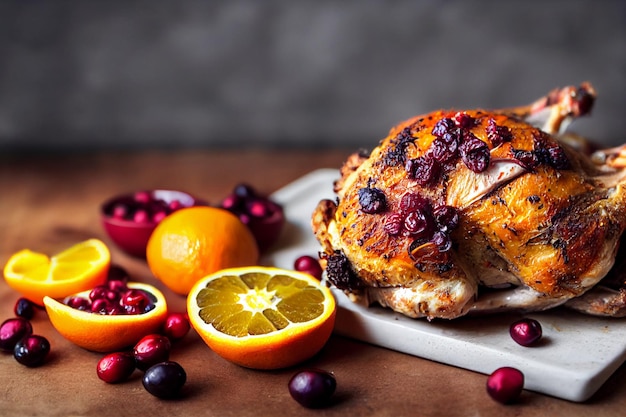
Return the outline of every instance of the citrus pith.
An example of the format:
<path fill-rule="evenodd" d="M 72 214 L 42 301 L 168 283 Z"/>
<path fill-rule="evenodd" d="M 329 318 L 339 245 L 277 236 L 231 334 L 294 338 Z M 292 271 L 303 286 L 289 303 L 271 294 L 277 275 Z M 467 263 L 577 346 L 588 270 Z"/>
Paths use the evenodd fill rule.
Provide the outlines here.
<path fill-rule="evenodd" d="M 53 326 L 63 337 L 77 345 L 88 350 L 99 352 L 110 352 L 131 346 L 143 337 L 149 334 L 159 332 L 167 315 L 167 304 L 163 293 L 152 285 L 130 281 L 127 285 L 129 289 L 138 289 L 151 294 L 154 298 L 154 308 L 148 312 L 142 314 L 124 315 L 104 315 L 76 309 L 69 306 L 58 300 L 48 297 L 44 297 L 44 304 L 50 320 Z M 88 298 L 89 290 L 75 295 Z"/>
<path fill-rule="evenodd" d="M 92 288 L 106 281 L 110 263 L 110 253 L 108 247 L 101 241 L 97 239 L 90 239 L 75 244 L 59 253 L 50 257 L 45 254 L 32 251 L 28 249 L 21 250 L 11 256 L 4 268 L 4 277 L 9 286 L 33 302 L 42 305 L 44 296 L 59 298 L 75 293 Z"/>
<path fill-rule="evenodd" d="M 148 242 L 146 253 L 146 259 L 151 272 L 169 288 L 176 293 L 187 295 L 194 283 L 203 277 L 220 269 L 253 265 L 257 263 L 259 256 L 259 250 L 255 239 L 251 232 L 235 215 L 224 209 L 203 206 L 181 209 L 167 216 L 155 229 Z"/>
<path fill-rule="evenodd" d="M 330 336 L 334 327 L 336 306 L 333 295 L 326 286 L 307 274 L 278 268 L 255 266 L 221 270 L 198 281 L 188 295 L 187 306 L 190 323 L 210 348 L 221 357 L 242 366 L 257 369 L 277 369 L 295 365 L 311 357 L 321 350 Z"/>

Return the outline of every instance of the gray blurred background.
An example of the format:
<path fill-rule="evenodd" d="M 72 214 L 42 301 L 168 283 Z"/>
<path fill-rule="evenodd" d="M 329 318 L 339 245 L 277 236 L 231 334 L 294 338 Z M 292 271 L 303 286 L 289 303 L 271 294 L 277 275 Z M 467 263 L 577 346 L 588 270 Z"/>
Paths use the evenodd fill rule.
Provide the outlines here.
<path fill-rule="evenodd" d="M 0 152 L 164 148 L 249 147 L 372 147 L 397 121 L 442 107 L 506 107 L 530 102 L 555 87 L 590 80 L 600 95 L 592 117 L 579 121 L 573 128 L 605 144 L 626 143 L 626 0 L 468 1 L 290 1 L 286 0 L 176 1 L 68 1 L 1 0 L 0 5 Z"/>

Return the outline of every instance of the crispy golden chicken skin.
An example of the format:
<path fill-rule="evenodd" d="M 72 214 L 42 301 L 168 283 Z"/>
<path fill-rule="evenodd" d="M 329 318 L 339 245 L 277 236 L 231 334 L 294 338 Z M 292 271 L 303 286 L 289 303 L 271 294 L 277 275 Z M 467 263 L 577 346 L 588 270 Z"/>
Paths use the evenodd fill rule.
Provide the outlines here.
<path fill-rule="evenodd" d="M 590 112 L 596 93 L 588 83 L 578 87 L 559 88 L 528 106 L 498 111 L 474 110 L 439 111 L 412 118 L 394 127 L 370 154 L 353 154 L 345 163 L 335 184 L 336 201 L 322 200 L 314 211 L 312 219 L 313 230 L 320 243 L 328 281 L 358 301 L 368 304 L 377 303 L 411 317 L 454 318 L 470 313 L 490 312 L 510 309 L 532 311 L 555 307 L 586 294 L 587 300 L 571 304 L 577 309 L 594 314 L 604 314 L 591 290 L 610 272 L 626 221 L 626 189 L 622 147 L 590 156 L 583 141 L 559 131 L 573 118 Z M 612 316 L 624 315 L 624 295 L 611 288 Z M 605 288 L 599 296 L 608 297 Z"/>

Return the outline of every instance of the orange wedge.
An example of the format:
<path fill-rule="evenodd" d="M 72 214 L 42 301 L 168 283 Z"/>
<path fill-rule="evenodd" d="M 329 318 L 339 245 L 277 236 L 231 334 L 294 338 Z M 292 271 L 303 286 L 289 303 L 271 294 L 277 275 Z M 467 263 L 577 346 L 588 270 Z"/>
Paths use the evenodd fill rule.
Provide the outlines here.
<path fill-rule="evenodd" d="M 299 363 L 313 356 L 325 345 L 333 330 L 335 318 L 335 301 L 331 292 L 326 286 L 306 273 L 269 267 L 255 266 L 221 270 L 202 279 L 193 286 L 188 296 L 187 306 L 190 323 L 210 348 L 221 357 L 242 366 L 257 369 L 275 369 L 288 367 Z"/>
<path fill-rule="evenodd" d="M 75 309 L 57 300 L 46 296 L 43 301 L 50 320 L 53 326 L 63 337 L 77 345 L 88 350 L 99 352 L 110 352 L 119 350 L 133 345 L 146 335 L 159 332 L 167 316 L 167 307 L 166 300 L 161 291 L 151 285 L 134 282 L 130 282 L 126 285 L 131 289 L 139 289 L 153 295 L 154 308 L 147 313 L 131 315 L 104 315 Z M 90 291 L 85 291 L 75 295 L 86 299 Z"/>
<path fill-rule="evenodd" d="M 4 268 L 4 278 L 9 286 L 33 302 L 42 305 L 44 296 L 59 298 L 92 288 L 105 282 L 110 265 L 110 253 L 106 245 L 98 239 L 90 239 L 74 245 L 51 257 L 44 254 L 25 249 L 18 252 L 11 256 Z"/>

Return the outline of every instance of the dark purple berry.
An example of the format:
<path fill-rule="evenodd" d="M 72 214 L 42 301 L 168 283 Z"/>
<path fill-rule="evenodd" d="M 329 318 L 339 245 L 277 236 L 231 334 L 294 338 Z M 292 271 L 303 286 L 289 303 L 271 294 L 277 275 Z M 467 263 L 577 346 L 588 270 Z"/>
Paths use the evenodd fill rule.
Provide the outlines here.
<path fill-rule="evenodd" d="M 142 379 L 142 383 L 145 389 L 151 394 L 162 399 L 168 399 L 177 397 L 181 389 L 184 385 L 186 381 L 186 373 L 180 364 L 172 361 L 165 361 L 154 365 L 147 369 Z"/>
<path fill-rule="evenodd" d="M 442 137 L 446 133 L 451 131 L 457 127 L 453 119 L 449 118 L 442 118 L 436 123 L 431 132 L 434 136 L 438 137 Z"/>
<path fill-rule="evenodd" d="M 426 155 L 407 161 L 405 168 L 409 178 L 416 180 L 419 185 L 424 186 L 432 185 L 434 183 L 438 180 L 440 171 L 440 165 L 435 159 L 427 155 Z"/>
<path fill-rule="evenodd" d="M 452 247 L 452 241 L 448 233 L 442 231 L 438 231 L 433 234 L 432 241 L 438 248 L 439 252 L 445 252 L 449 251 Z"/>
<path fill-rule="evenodd" d="M 529 169 L 533 169 L 538 165 L 539 161 L 537 157 L 535 152 L 523 150 L 513 150 L 513 156 L 524 168 Z"/>
<path fill-rule="evenodd" d="M 570 168 L 570 162 L 565 151 L 561 147 L 557 145 L 548 149 L 549 156 L 550 160 L 550 164 L 554 169 L 562 170 Z"/>
<path fill-rule="evenodd" d="M 542 328 L 540 323 L 536 320 L 528 318 L 524 318 L 511 324 L 509 331 L 510 335 L 514 341 L 523 346 L 531 346 L 537 343 L 542 338 Z"/>
<path fill-rule="evenodd" d="M 327 278 L 333 285 L 339 289 L 352 291 L 361 288 L 364 284 L 352 268 L 350 262 L 342 252 L 336 251 L 334 254 L 326 257 L 327 264 L 326 269 Z"/>
<path fill-rule="evenodd" d="M 97 376 L 106 383 L 117 383 L 127 380 L 134 371 L 136 367 L 134 358 L 129 352 L 115 352 L 106 355 L 100 359 L 97 365 Z"/>
<path fill-rule="evenodd" d="M 31 334 L 23 338 L 16 343 L 13 351 L 15 359 L 21 364 L 30 367 L 36 367 L 43 364 L 50 350 L 50 345 L 48 341 L 45 337 Z"/>
<path fill-rule="evenodd" d="M 20 317 L 15 318 L 11 318 L 4 321 L 0 326 L 0 350 L 8 352 L 13 351 L 18 341 L 27 336 L 32 334 L 33 330 L 31 323 L 26 318 Z"/>
<path fill-rule="evenodd" d="M 318 369 L 311 369 L 301 371 L 292 376 L 288 384 L 289 392 L 293 399 L 303 406 L 309 408 L 319 408 L 328 405 L 331 398 L 336 389 L 336 379 L 332 373 Z"/>
<path fill-rule="evenodd" d="M 365 187 L 366 188 L 361 188 L 358 192 L 359 203 L 362 211 L 366 213 L 371 214 L 379 213 L 385 210 L 386 206 L 386 199 L 385 195 L 382 190 L 377 188 Z"/>
<path fill-rule="evenodd" d="M 257 193 L 253 187 L 247 184 L 243 183 L 242 183 L 235 186 L 233 191 L 234 195 L 240 198 L 240 199 L 247 200 L 257 197 Z"/>
<path fill-rule="evenodd" d="M 457 209 L 454 207 L 446 205 L 442 205 L 437 207 L 433 210 L 433 215 L 439 230 L 447 232 L 453 230 L 458 227 L 459 221 L 459 215 Z"/>
<path fill-rule="evenodd" d="M 524 376 L 522 372 L 517 369 L 510 367 L 503 367 L 496 370 L 488 377 L 486 386 L 488 394 L 495 400 L 504 404 L 510 403 L 516 400 L 520 395 L 524 385 Z"/>
<path fill-rule="evenodd" d="M 137 368 L 143 371 L 160 362 L 167 361 L 169 358 L 171 347 L 171 341 L 166 336 L 158 334 L 151 334 L 142 338 L 135 346 L 133 350 L 133 354 L 135 359 Z"/>
<path fill-rule="evenodd" d="M 498 126 L 493 118 L 489 118 L 486 130 L 488 139 L 490 140 L 494 148 L 502 144 L 502 143 L 511 141 L 512 135 L 508 127 L 502 126 Z"/>
<path fill-rule="evenodd" d="M 463 161 L 468 168 L 474 172 L 479 173 L 486 170 L 490 161 L 490 152 L 487 144 L 470 133 L 466 133 L 459 149 Z"/>
<path fill-rule="evenodd" d="M 14 312 L 16 316 L 24 318 L 28 320 L 33 319 L 35 312 L 35 305 L 29 300 L 25 298 L 20 297 L 17 301 L 14 307 Z"/>
<path fill-rule="evenodd" d="M 435 139 L 431 144 L 429 150 L 429 154 L 436 160 L 441 163 L 444 163 L 452 161 L 458 157 L 458 142 L 452 134 L 447 133 L 443 136 Z"/>

